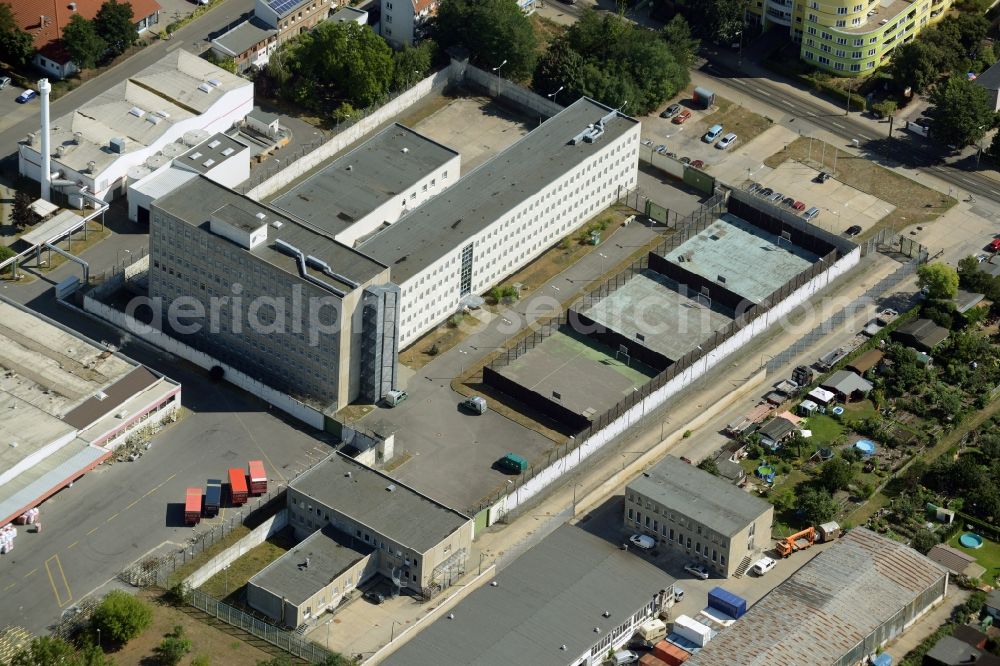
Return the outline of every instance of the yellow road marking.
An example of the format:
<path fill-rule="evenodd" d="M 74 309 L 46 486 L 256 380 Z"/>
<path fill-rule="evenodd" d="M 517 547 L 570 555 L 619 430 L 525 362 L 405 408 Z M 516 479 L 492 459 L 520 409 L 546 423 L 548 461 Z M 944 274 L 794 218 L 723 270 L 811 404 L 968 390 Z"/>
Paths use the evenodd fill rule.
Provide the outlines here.
<path fill-rule="evenodd" d="M 116 518 L 118 517 L 119 513 L 117 513 L 113 515 L 106 519 L 106 522 L 110 522 Z"/>
<path fill-rule="evenodd" d="M 46 570 L 59 608 L 61 608 L 71 602 L 73 597 L 69 584 L 67 580 L 58 555 L 54 555 L 45 562 Z M 63 587 L 65 588 L 66 596 L 64 600 L 56 583 L 56 579 L 53 575 L 50 564 L 53 560 Z"/>
<path fill-rule="evenodd" d="M 69 550 L 75 547 L 78 543 L 78 541 L 75 541 L 67 547 L 67 550 Z"/>
<path fill-rule="evenodd" d="M 7 586 L 4 589 L 5 592 L 8 591 L 16 586 L 16 583 L 12 583 Z"/>
<path fill-rule="evenodd" d="M 127 505 L 126 509 L 130 509 L 139 502 L 142 498 L 140 498 Z"/>
<path fill-rule="evenodd" d="M 96 527 L 87 532 L 87 534 L 88 536 L 92 534 L 98 530 L 99 528 L 100 527 Z"/>
<path fill-rule="evenodd" d="M 26 578 L 27 578 L 37 573 L 38 569 L 36 568 L 35 568 L 24 576 Z"/>

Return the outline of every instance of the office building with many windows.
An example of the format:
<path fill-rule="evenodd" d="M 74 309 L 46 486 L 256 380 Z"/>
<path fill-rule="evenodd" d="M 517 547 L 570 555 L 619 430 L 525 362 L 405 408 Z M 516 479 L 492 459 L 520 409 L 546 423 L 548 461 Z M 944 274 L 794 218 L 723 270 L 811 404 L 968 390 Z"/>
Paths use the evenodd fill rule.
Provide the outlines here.
<path fill-rule="evenodd" d="M 748 20 L 767 29 L 788 30 L 793 40 L 800 45 L 800 58 L 807 63 L 841 76 L 855 76 L 867 74 L 888 63 L 894 48 L 911 41 L 920 31 L 944 17 L 954 0 L 755 0 L 748 6 Z"/>
<path fill-rule="evenodd" d="M 626 486 L 624 524 L 626 529 L 651 536 L 661 545 L 690 556 L 716 574 L 725 577 L 744 572 L 762 551 L 770 547 L 773 508 L 771 504 L 746 492 L 723 479 L 695 467 L 674 456 L 668 456 L 658 464 L 642 474 Z"/>

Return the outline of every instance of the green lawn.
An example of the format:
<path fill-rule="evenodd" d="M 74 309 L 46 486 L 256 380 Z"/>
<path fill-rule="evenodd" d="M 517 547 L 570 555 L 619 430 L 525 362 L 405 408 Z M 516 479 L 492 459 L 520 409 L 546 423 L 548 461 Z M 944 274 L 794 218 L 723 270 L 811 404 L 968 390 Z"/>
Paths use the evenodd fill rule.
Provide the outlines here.
<path fill-rule="evenodd" d="M 284 532 L 280 532 L 261 544 L 251 549 L 237 559 L 224 570 L 219 572 L 205 582 L 200 589 L 204 592 L 218 599 L 224 599 L 237 593 L 246 583 L 250 578 L 293 547 L 294 543 Z"/>
<path fill-rule="evenodd" d="M 845 429 L 841 422 L 826 414 L 815 414 L 805 419 L 804 427 L 812 431 L 812 436 L 809 441 L 819 447 L 828 445 L 844 433 Z"/>
<path fill-rule="evenodd" d="M 984 567 L 986 571 L 983 576 L 983 582 L 990 584 L 994 584 L 1000 571 L 1000 544 L 984 538 L 984 543 L 982 547 L 978 549 L 969 549 L 962 546 L 959 541 L 961 535 L 965 533 L 965 530 L 961 530 L 948 541 L 948 545 L 952 546 L 958 550 L 976 558 L 978 564 Z"/>
<path fill-rule="evenodd" d="M 868 399 L 856 402 L 849 403 L 845 406 L 845 412 L 844 416 L 851 420 L 863 420 L 875 416 L 877 413 L 872 402 Z"/>

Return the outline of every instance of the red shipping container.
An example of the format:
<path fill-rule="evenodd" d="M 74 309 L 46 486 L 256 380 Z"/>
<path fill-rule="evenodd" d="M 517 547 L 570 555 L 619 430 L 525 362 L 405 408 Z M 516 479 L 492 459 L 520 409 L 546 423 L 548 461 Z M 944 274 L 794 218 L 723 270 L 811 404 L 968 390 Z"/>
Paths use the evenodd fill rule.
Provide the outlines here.
<path fill-rule="evenodd" d="M 259 495 L 267 492 L 267 478 L 262 461 L 258 460 L 250 460 L 249 465 L 250 493 L 254 495 Z"/>
<path fill-rule="evenodd" d="M 691 656 L 689 652 L 665 640 L 657 643 L 653 650 L 653 654 L 664 662 L 669 666 L 679 666 L 683 663 Z"/>
<path fill-rule="evenodd" d="M 639 662 L 640 666 L 670 666 L 657 657 L 653 654 L 647 654 L 640 658 Z"/>
<path fill-rule="evenodd" d="M 195 525 L 200 521 L 202 506 L 202 492 L 201 488 L 187 488 L 185 502 L 185 524 L 190 525 Z"/>
<path fill-rule="evenodd" d="M 243 470 L 238 468 L 230 468 L 228 471 L 231 503 L 236 506 L 244 504 L 247 500 L 248 491 L 245 474 Z"/>

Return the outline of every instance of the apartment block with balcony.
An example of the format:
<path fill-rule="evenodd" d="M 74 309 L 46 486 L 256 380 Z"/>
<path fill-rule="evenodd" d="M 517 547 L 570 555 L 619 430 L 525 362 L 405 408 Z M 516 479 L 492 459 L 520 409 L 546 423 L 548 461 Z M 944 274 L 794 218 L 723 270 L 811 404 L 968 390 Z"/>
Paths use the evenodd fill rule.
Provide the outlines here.
<path fill-rule="evenodd" d="M 914 39 L 925 27 L 941 20 L 954 0 L 755 0 L 748 9 L 748 20 L 767 29 L 788 29 L 790 35 L 800 46 L 800 58 L 811 65 L 839 76 L 859 76 L 867 74 L 888 63 L 895 48 Z"/>

